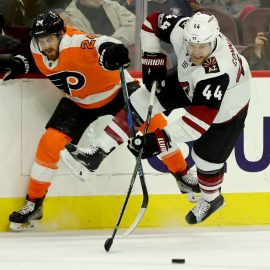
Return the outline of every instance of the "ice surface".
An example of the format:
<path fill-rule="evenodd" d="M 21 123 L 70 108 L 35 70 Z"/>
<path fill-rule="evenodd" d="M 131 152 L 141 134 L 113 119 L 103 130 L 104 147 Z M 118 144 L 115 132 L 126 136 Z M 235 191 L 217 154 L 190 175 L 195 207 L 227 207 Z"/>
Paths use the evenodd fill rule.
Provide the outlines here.
<path fill-rule="evenodd" d="M 108 254 L 104 249 L 104 241 L 111 236 L 112 231 L 80 231 L 58 232 L 40 232 L 0 233 L 0 270 L 55 270 L 88 270 L 101 270 L 105 269 L 126 270 L 178 269 L 201 270 L 207 269 L 212 270 L 251 270 L 270 269 L 270 227 L 244 227 L 222 228 L 206 228 L 196 227 L 180 229 L 138 229 L 130 236 L 126 238 L 116 238 Z M 171 258 L 182 258 L 186 259 L 186 264 L 171 264 Z"/>

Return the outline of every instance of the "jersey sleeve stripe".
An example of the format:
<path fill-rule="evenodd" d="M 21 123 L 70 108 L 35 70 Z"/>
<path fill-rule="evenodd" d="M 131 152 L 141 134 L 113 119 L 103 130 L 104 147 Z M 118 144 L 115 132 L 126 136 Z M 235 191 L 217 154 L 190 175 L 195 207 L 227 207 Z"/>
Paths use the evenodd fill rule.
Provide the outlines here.
<path fill-rule="evenodd" d="M 203 134 L 207 131 L 204 129 L 200 126 L 194 122 L 190 119 L 184 116 L 182 118 L 185 123 L 189 126 L 194 129 L 201 134 Z"/>
<path fill-rule="evenodd" d="M 153 27 L 148 27 L 145 22 L 142 26 L 142 30 L 146 31 L 147 32 L 154 33 L 153 29 L 151 28 Z M 151 26 L 150 23 L 149 26 Z"/>
<path fill-rule="evenodd" d="M 158 26 L 157 21 L 158 23 L 158 17 L 160 13 L 156 12 L 151 14 L 146 18 L 146 21 L 145 19 L 144 23 L 142 27 L 144 27 L 145 26 L 149 28 L 147 29 L 152 29 L 152 31 L 150 32 L 154 32 L 156 35 L 158 31 Z"/>
<path fill-rule="evenodd" d="M 211 125 L 213 122 L 218 112 L 218 110 L 211 108 L 210 108 L 206 106 L 194 106 L 188 108 L 188 112 L 191 116 L 192 115 L 201 121 L 207 124 L 207 125 Z"/>
<path fill-rule="evenodd" d="M 184 115 L 187 119 L 188 118 L 195 123 L 200 126 L 205 130 L 207 130 L 210 126 L 211 125 L 207 125 L 209 124 L 201 120 L 201 118 L 199 118 L 193 115 L 188 112 Z"/>

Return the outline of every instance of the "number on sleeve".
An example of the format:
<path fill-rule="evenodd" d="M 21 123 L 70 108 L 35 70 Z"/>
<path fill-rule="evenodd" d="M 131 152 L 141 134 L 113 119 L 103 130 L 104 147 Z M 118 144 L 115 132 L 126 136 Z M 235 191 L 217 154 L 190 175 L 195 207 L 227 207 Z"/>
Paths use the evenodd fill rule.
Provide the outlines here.
<path fill-rule="evenodd" d="M 205 96 L 207 100 L 210 100 L 211 96 L 213 95 L 213 97 L 219 100 L 223 99 L 222 98 L 222 91 L 220 89 L 221 86 L 219 84 L 214 91 L 210 89 L 211 87 L 211 85 L 207 85 L 203 91 L 202 94 L 203 92 L 203 96 Z M 213 92 L 215 93 L 212 94 L 212 92 Z"/>

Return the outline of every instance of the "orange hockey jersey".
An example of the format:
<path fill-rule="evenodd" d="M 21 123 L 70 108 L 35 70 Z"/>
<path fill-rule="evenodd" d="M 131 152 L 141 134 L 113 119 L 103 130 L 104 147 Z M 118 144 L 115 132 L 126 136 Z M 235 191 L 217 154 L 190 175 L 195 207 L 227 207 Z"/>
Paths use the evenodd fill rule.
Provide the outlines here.
<path fill-rule="evenodd" d="M 108 71 L 103 69 L 99 64 L 99 56 L 98 49 L 101 44 L 105 42 L 121 43 L 117 40 L 106 36 L 90 36 L 68 25 L 59 46 L 59 57 L 54 61 L 49 61 L 40 51 L 37 44 L 33 38 L 31 42 L 31 51 L 38 69 L 52 81 L 55 86 L 65 93 L 67 97 L 71 99 L 81 107 L 86 108 L 97 108 L 103 106 L 111 101 L 117 94 L 121 87 L 119 71 Z M 130 75 L 125 71 L 127 82 L 133 81 Z"/>

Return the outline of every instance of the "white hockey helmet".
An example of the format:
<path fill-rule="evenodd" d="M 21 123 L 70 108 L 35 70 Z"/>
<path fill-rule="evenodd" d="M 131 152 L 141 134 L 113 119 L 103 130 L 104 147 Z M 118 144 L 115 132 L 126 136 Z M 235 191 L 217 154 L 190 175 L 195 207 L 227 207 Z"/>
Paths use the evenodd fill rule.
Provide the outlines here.
<path fill-rule="evenodd" d="M 220 32 L 220 28 L 217 20 L 215 16 L 213 15 L 209 16 L 211 15 L 204 14 L 200 12 L 196 12 L 190 19 L 185 26 L 184 30 L 185 40 L 188 42 L 200 44 L 204 44 L 210 42 L 211 44 L 211 48 L 213 49 L 216 39 Z"/>

